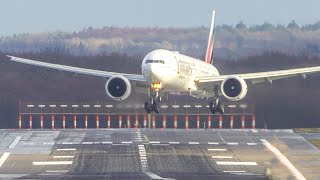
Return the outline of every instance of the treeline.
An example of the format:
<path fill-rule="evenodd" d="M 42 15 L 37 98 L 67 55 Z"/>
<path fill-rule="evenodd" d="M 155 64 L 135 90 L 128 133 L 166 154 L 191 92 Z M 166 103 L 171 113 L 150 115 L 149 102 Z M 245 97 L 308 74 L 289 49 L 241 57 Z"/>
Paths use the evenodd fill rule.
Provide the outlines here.
<path fill-rule="evenodd" d="M 104 88 L 106 79 L 70 73 L 30 66 L 8 61 L 5 55 L 9 53 L 0 52 L 0 112 L 1 118 L 0 128 L 16 128 L 19 108 L 18 104 L 19 100 L 24 101 L 49 102 L 56 101 L 63 102 L 110 101 L 107 97 Z M 293 78 L 275 81 L 272 85 L 268 84 L 262 84 L 250 86 L 248 94 L 244 101 L 253 105 L 257 116 L 257 127 L 263 127 L 266 125 L 270 128 L 315 127 L 313 126 L 320 126 L 319 102 L 320 92 L 320 76 L 316 74 L 308 76 L 306 80 L 300 77 Z M 140 73 L 141 57 L 115 53 L 108 55 L 82 56 L 77 56 L 49 50 L 38 53 L 22 53 L 13 55 L 44 61 L 88 68 L 121 72 Z M 244 58 L 238 61 L 227 61 L 217 58 L 214 64 L 220 69 L 222 74 L 262 71 L 311 66 L 320 65 L 320 58 L 303 55 L 304 54 L 292 56 L 275 52 L 268 52 L 260 55 Z M 146 99 L 144 95 L 133 94 L 125 103 L 129 101 L 139 102 L 143 103 Z M 177 97 L 178 103 L 182 103 L 196 101 L 200 101 L 191 97 Z"/>
<path fill-rule="evenodd" d="M 99 28 L 89 27 L 79 31 L 70 33 L 59 31 L 55 32 L 32 34 L 17 34 L 7 37 L 0 37 L 0 50 L 3 51 L 17 53 L 44 53 L 50 50 L 59 51 L 59 53 L 70 54 L 76 56 L 84 56 L 107 55 L 114 53 L 126 54 L 130 56 L 142 56 L 152 50 L 160 48 L 178 51 L 182 53 L 203 59 L 207 43 L 208 31 L 208 27 L 182 28 L 150 28 L 138 27 L 134 28 L 126 27 L 122 28 L 116 27 L 107 27 Z M 307 54 L 310 56 L 320 56 L 320 22 L 308 25 L 300 26 L 293 21 L 286 25 L 274 25 L 270 23 L 265 23 L 258 25 L 248 26 L 241 22 L 233 26 L 225 25 L 216 26 L 215 40 L 215 57 L 230 60 L 237 60 L 256 55 L 260 55 L 267 51 L 275 51 L 289 55 Z"/>

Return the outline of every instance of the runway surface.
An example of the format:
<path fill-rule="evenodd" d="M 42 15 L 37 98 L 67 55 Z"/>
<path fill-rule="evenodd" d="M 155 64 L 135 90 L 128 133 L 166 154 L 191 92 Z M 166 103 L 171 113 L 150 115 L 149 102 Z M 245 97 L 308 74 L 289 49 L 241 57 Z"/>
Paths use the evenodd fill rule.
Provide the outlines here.
<path fill-rule="evenodd" d="M 138 129 L 67 129 L 65 130 L 0 130 L 0 178 L 5 179 L 266 179 L 266 172 L 270 170 L 274 179 L 289 179 L 294 177 L 293 172 L 287 165 L 282 163 L 282 155 L 307 179 L 320 179 L 320 151 L 301 136 L 290 130 L 236 130 L 212 129 L 208 130 Z M 279 151 L 280 155 L 273 151 L 269 145 Z"/>

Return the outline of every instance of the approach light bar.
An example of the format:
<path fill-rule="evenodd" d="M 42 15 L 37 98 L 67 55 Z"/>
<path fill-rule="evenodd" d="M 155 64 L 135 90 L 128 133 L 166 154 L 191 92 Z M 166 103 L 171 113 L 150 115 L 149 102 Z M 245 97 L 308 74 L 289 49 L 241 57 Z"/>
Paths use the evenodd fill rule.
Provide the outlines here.
<path fill-rule="evenodd" d="M 228 105 L 229 108 L 236 108 L 238 106 L 234 104 L 231 105 Z"/>
<path fill-rule="evenodd" d="M 172 105 L 172 108 L 179 108 L 181 106 L 177 105 Z"/>
<path fill-rule="evenodd" d="M 33 105 L 27 105 L 27 107 L 31 108 L 35 106 Z"/>
<path fill-rule="evenodd" d="M 101 108 L 101 105 L 94 105 L 95 108 Z"/>
<path fill-rule="evenodd" d="M 44 105 L 38 105 L 38 107 L 43 108 L 46 106 Z"/>
<path fill-rule="evenodd" d="M 161 105 L 160 107 L 164 109 L 167 109 L 168 107 L 168 105 Z"/>
<path fill-rule="evenodd" d="M 78 108 L 80 106 L 78 105 L 72 105 L 73 108 Z"/>
<path fill-rule="evenodd" d="M 49 107 L 54 108 L 57 106 L 55 105 L 49 105 Z"/>
<path fill-rule="evenodd" d="M 247 104 L 241 104 L 238 106 L 242 109 L 243 109 L 247 108 Z"/>
<path fill-rule="evenodd" d="M 83 105 L 84 108 L 89 108 L 91 106 L 89 105 Z"/>

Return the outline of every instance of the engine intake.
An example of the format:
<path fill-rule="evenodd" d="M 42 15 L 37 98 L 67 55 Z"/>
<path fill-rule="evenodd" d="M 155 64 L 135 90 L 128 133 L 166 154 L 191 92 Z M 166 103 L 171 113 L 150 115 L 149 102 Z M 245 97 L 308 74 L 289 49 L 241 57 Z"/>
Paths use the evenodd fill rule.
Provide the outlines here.
<path fill-rule="evenodd" d="M 108 96 L 114 100 L 119 101 L 126 100 L 124 99 L 128 98 L 131 93 L 131 84 L 129 80 L 125 77 L 120 75 L 115 75 L 108 79 L 107 83 L 106 81 L 105 89 Z"/>
<path fill-rule="evenodd" d="M 247 86 L 246 82 L 241 78 L 237 76 L 231 76 L 229 77 L 228 77 L 224 80 L 223 81 L 221 85 L 221 91 L 225 98 L 226 98 L 231 101 L 238 101 L 242 99 L 246 96 L 248 87 Z"/>

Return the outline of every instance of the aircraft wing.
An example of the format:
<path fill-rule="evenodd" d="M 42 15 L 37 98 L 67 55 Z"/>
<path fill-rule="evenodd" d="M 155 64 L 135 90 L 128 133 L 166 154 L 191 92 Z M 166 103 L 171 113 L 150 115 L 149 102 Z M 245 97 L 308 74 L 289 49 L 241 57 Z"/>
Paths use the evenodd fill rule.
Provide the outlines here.
<path fill-rule="evenodd" d="M 282 70 L 263 72 L 250 73 L 238 74 L 221 75 L 217 76 L 204 76 L 195 78 L 196 84 L 197 82 L 200 87 L 205 87 L 210 85 L 212 88 L 212 84 L 219 84 L 226 78 L 230 76 L 237 76 L 243 79 L 252 83 L 253 84 L 264 82 L 268 82 L 272 83 L 273 80 L 276 80 L 295 76 L 299 76 L 299 75 L 303 77 L 307 74 L 318 72 L 320 72 L 320 66 L 315 67 L 298 68 L 294 69 Z"/>
<path fill-rule="evenodd" d="M 134 81 L 144 82 L 146 81 L 144 77 L 142 75 L 134 74 L 129 74 L 113 72 L 97 70 L 82 68 L 70 66 L 63 65 L 50 63 L 38 61 L 22 58 L 7 55 L 8 58 L 9 57 L 11 61 L 13 61 L 26 64 L 54 69 L 64 71 L 76 73 L 81 74 L 94 76 L 99 77 L 109 78 L 115 75 L 122 75 L 129 79 L 129 80 Z"/>

